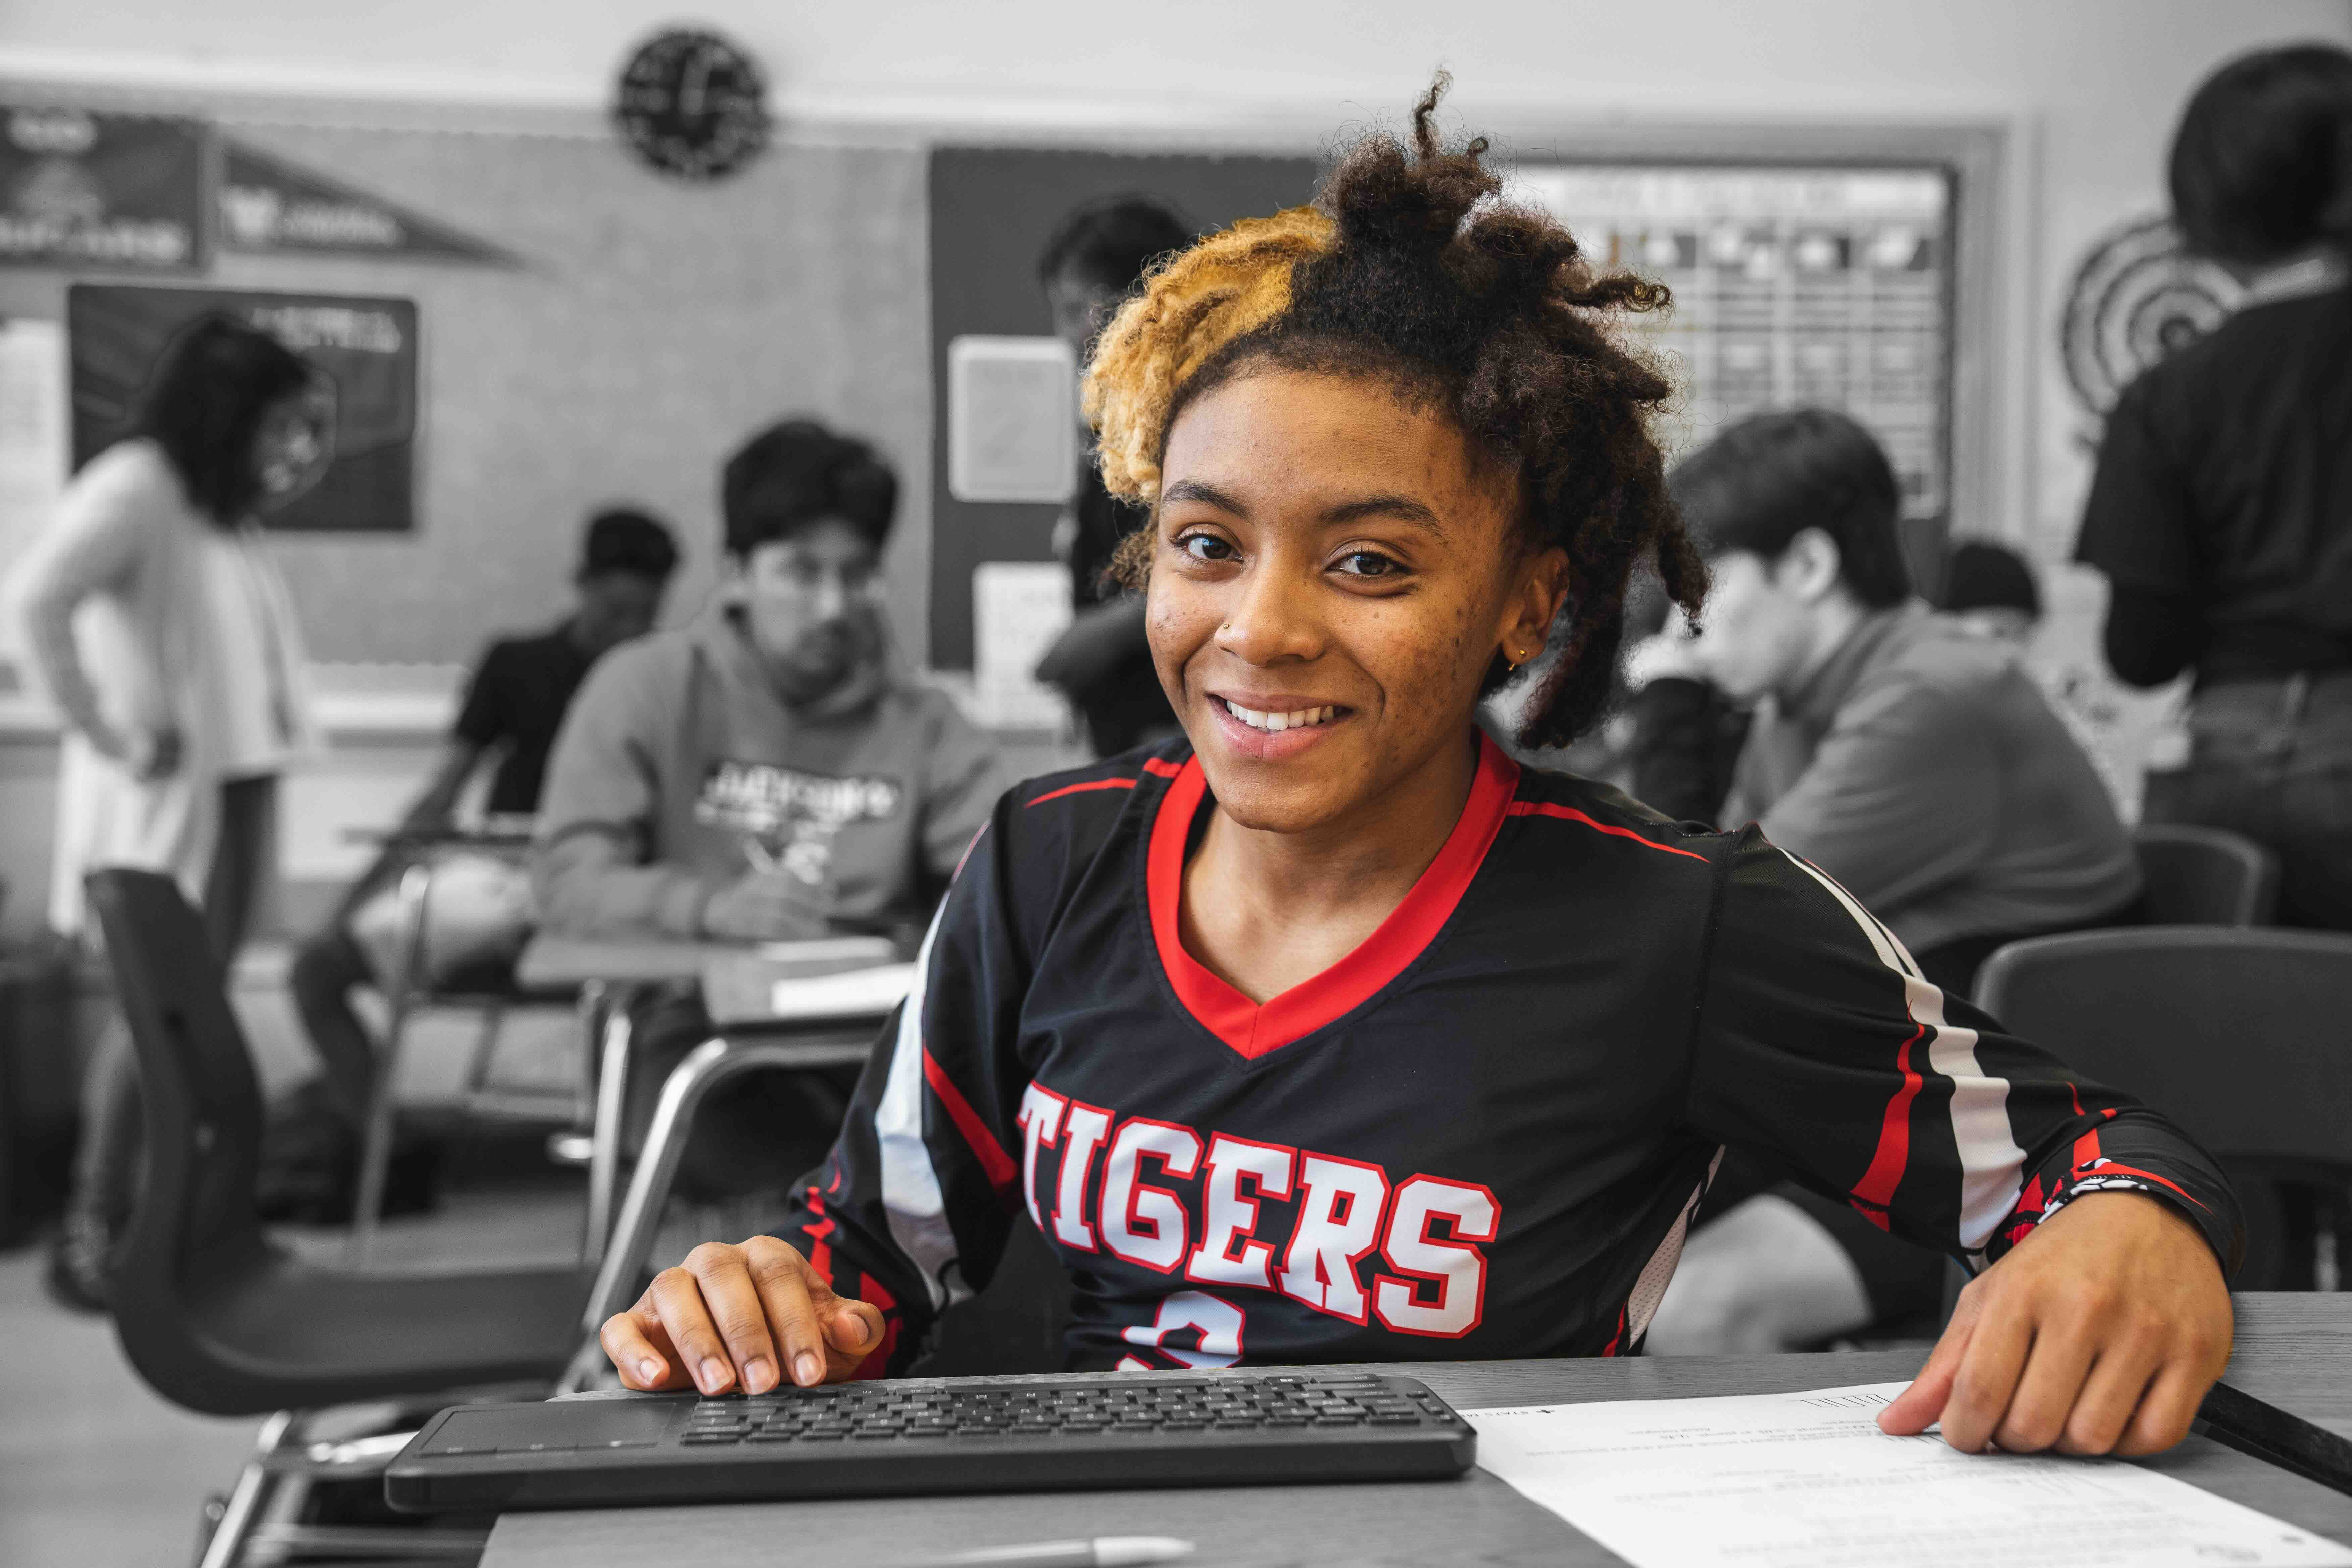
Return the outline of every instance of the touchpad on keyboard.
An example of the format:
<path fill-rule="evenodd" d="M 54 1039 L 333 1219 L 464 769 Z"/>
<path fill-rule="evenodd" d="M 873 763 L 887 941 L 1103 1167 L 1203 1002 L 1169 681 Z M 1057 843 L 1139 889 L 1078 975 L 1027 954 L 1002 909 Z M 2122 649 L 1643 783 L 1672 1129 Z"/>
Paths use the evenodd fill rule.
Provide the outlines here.
<path fill-rule="evenodd" d="M 451 1412 L 423 1453 L 430 1456 L 646 1446 L 657 1443 L 679 1405 L 667 1399 L 584 1399 L 566 1401 L 560 1405 L 512 1405 L 475 1410 L 459 1408 Z"/>

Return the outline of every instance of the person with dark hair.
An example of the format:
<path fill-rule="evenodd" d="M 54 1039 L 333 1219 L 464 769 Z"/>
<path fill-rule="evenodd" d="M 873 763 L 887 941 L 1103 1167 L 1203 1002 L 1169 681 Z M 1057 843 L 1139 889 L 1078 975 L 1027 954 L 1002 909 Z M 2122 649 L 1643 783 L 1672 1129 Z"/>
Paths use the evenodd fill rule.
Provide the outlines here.
<path fill-rule="evenodd" d="M 2130 840 L 2092 763 L 2010 647 L 1915 602 L 1899 546 L 1897 482 L 1874 437 L 1843 414 L 1808 408 L 1744 419 L 1682 462 L 1668 481 L 1715 576 L 1701 635 L 1685 645 L 1691 671 L 1736 705 L 1758 709 L 1736 763 L 1723 822 L 1758 821 L 1769 838 L 1827 873 L 1914 955 L 1911 970 L 1948 996 L 1971 993 L 1979 964 L 2009 940 L 2131 920 L 2140 881 Z M 1895 1331 L 1935 1316 L 1948 1268 L 1939 1251 L 1897 1236 L 1846 1199 L 1796 1182 L 1787 1162 L 1734 1149 L 1725 1160 L 1653 1329 L 1654 1348 L 1666 1353 L 1745 1353 L 1801 1349 L 1874 1325 Z M 1662 704 L 1683 681 L 1654 679 L 1640 700 Z"/>
<path fill-rule="evenodd" d="M 1480 699 L 1520 677 L 1557 620 L 1562 657 L 1535 679 L 1518 741 L 1557 744 L 1592 722 L 1612 689 L 1628 572 L 1646 562 L 1686 612 L 1699 605 L 1706 574 L 1675 515 L 1651 428 L 1672 388 L 1624 346 L 1623 316 L 1664 302 L 1655 284 L 1596 270 L 1556 220 L 1502 200 L 1482 142 L 1440 149 L 1433 89 L 1414 115 L 1414 150 L 1375 137 L 1342 163 L 1315 204 L 1213 234 L 1158 271 L 1102 334 L 1086 384 L 1108 489 L 1150 513 L 1118 561 L 1147 601 L 1150 645 L 1184 737 L 1009 792 L 961 866 L 831 1152 L 797 1184 L 777 1234 L 698 1247 L 601 1331 L 626 1386 L 759 1393 L 908 1365 L 947 1306 L 989 1285 L 1023 1208 L 1068 1271 L 1067 1364 L 1090 1371 L 1406 1360 L 1636 1352 L 1721 1145 L 1760 1144 L 1922 1242 L 1998 1259 L 1965 1294 L 1950 1336 L 1880 1424 L 1958 1446 L 2142 1452 L 2177 1442 L 2227 1355 L 2235 1204 L 2212 1163 L 2153 1111 L 2090 1084 L 1927 982 L 1851 897 L 1756 833 L 1687 832 L 1604 785 L 1518 766 L 1475 726 Z"/>
<path fill-rule="evenodd" d="M 798 417 L 758 433 L 726 462 L 721 483 L 724 552 L 718 605 L 689 629 L 646 637 L 598 662 L 565 719 L 550 764 L 531 866 L 544 929 L 571 935 L 765 942 L 860 931 L 895 936 L 919 929 L 1005 782 L 993 747 L 941 691 L 921 683 L 891 657 L 881 600 L 880 555 L 896 515 L 898 476 L 868 444 Z M 758 1182 L 781 1127 L 809 1126 L 806 1077 L 732 1089 L 699 1119 L 689 1173 L 706 1190 Z M 667 1069 L 709 1033 L 698 996 L 655 997 L 638 1021 L 629 1128 L 640 1136 Z"/>
<path fill-rule="evenodd" d="M 2193 673 L 2185 757 L 2147 773 L 2144 817 L 2227 827 L 2271 846 L 2282 863 L 2280 913 L 2284 923 L 2352 931 L 2352 52 L 2314 44 L 2259 50 L 2221 66 L 2191 97 L 2172 142 L 2169 175 L 2175 217 L 2189 248 L 2234 271 L 2248 286 L 2243 304 L 2213 331 L 2144 371 L 2109 411 L 2075 553 L 2107 575 L 2112 592 L 2103 637 L 2108 662 L 2126 683 L 2151 688 Z"/>
<path fill-rule="evenodd" d="M 2013 647 L 2023 647 L 2043 618 L 2043 604 L 2034 571 L 2021 555 L 2006 546 L 1982 540 L 1968 540 L 1955 544 L 1947 560 L 1940 609 L 1977 633 Z"/>
<path fill-rule="evenodd" d="M 1771 700 L 1750 726 L 1721 816 L 1727 823 L 1756 819 L 1770 837 L 1832 874 L 1912 949 L 1928 980 L 1966 994 L 1984 957 L 2010 939 L 2120 921 L 2140 890 L 2131 842 L 2094 766 L 2008 647 L 1988 642 L 1915 600 L 1900 548 L 1896 480 L 1874 437 L 1847 416 L 1816 408 L 1743 419 L 1677 466 L 1669 483 L 1712 566 L 1714 584 L 1703 632 L 1689 647 L 1698 671 L 1738 706 Z"/>
<path fill-rule="evenodd" d="M 565 712 L 592 666 L 609 650 L 652 631 L 679 557 L 675 540 L 666 524 L 635 507 L 613 507 L 593 513 L 584 527 L 570 614 L 542 632 L 494 640 L 478 663 L 433 779 L 408 811 L 404 827 L 422 836 L 446 830 L 460 796 L 487 762 L 497 763 L 484 805 L 491 817 L 530 817 L 538 808 L 548 757 Z M 351 1148 L 363 1120 L 374 1076 L 375 1050 L 350 1000 L 354 987 L 385 983 L 384 967 L 364 933 L 397 922 L 396 881 L 418 851 L 395 845 L 356 881 L 325 925 L 296 949 L 289 983 L 296 1008 L 321 1067 L 314 1134 L 300 1146 Z M 511 960 L 529 934 L 527 889 L 508 886 L 508 868 L 477 851 L 469 854 L 463 876 L 436 876 L 429 924 L 448 972 L 430 976 L 435 984 L 498 991 L 512 984 Z M 310 1173 L 264 1173 L 272 1194 L 297 1189 L 331 1217 L 350 1197 L 348 1161 L 331 1160 L 337 1179 L 320 1184 Z M 282 1121 L 312 1109 L 298 1104 Z"/>
<path fill-rule="evenodd" d="M 1120 541 L 1144 524 L 1146 515 L 1106 489 L 1091 449 L 1082 458 L 1074 495 L 1056 524 L 1055 549 L 1072 572 L 1074 622 L 1039 664 L 1038 678 L 1066 693 L 1097 756 L 1113 755 L 1174 733 L 1178 725 L 1153 670 L 1139 600 L 1110 576 L 1111 559 Z M 1151 197 L 1130 195 L 1084 205 L 1065 216 L 1041 252 L 1036 271 L 1059 334 L 1082 362 L 1111 314 L 1137 289 L 1151 264 L 1189 246 L 1193 232 L 1169 206 Z"/>
<path fill-rule="evenodd" d="M 312 742 L 299 627 L 283 582 L 262 542 L 257 520 L 305 492 L 332 453 L 333 384 L 268 332 L 217 313 L 184 326 L 166 347 L 141 399 L 131 434 L 92 458 L 69 483 L 57 513 L 12 576 L 30 670 L 54 700 L 64 727 L 50 922 L 62 932 L 82 929 L 82 875 L 99 867 L 127 866 L 169 872 L 204 909 L 218 956 L 225 963 L 242 942 L 274 858 L 276 779 Z M 50 1266 L 51 1292 L 70 1305 L 96 1310 L 105 1300 L 109 1251 L 130 1210 L 142 1116 L 130 1041 L 119 1022 L 107 1030 L 89 1065 L 74 1191 Z"/>

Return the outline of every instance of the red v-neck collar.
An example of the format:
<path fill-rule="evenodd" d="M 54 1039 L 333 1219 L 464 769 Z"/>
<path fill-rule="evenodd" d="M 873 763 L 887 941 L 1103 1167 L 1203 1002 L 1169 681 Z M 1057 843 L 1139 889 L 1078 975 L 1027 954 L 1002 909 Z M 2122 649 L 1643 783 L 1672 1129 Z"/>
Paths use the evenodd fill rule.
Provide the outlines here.
<path fill-rule="evenodd" d="M 1180 911 L 1183 868 L 1191 827 L 1207 789 L 1197 757 L 1188 758 L 1160 799 L 1151 830 L 1147 869 L 1147 896 L 1153 935 L 1161 963 L 1177 997 L 1199 1023 L 1241 1056 L 1255 1060 L 1318 1030 L 1370 1000 L 1413 962 L 1443 928 L 1479 868 L 1503 821 L 1518 784 L 1518 765 L 1481 732 L 1479 763 L 1466 805 L 1440 852 L 1382 924 L 1356 948 L 1326 970 L 1258 1005 L 1197 961 L 1181 944 Z"/>

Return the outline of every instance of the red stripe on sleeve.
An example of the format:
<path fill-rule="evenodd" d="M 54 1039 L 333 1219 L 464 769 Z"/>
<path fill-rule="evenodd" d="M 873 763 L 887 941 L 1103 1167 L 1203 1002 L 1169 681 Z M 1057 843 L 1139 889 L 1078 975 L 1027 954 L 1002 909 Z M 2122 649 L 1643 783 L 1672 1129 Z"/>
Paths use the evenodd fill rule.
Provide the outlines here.
<path fill-rule="evenodd" d="M 858 1298 L 881 1310 L 884 1315 L 884 1334 L 881 1343 L 866 1356 L 853 1374 L 852 1381 L 871 1381 L 886 1378 L 897 1347 L 903 1321 L 896 1310 L 896 1300 L 891 1292 L 870 1275 L 861 1274 Z"/>
<path fill-rule="evenodd" d="M 1541 816 L 1574 821 L 1608 835 L 1625 838 L 1657 851 L 1706 862 L 1706 857 L 1695 852 L 1658 843 L 1624 826 L 1602 823 L 1579 809 L 1545 802 L 1514 801 L 1507 806 L 1507 815 L 1517 816 Z"/>
<path fill-rule="evenodd" d="M 2073 1163 L 2077 1169 L 2090 1164 L 2102 1157 L 2096 1124 L 2079 1136 L 2074 1146 Z M 2080 1117 L 2085 1114 L 2080 1100 L 2079 1089 L 2070 1082 L 2068 1086 L 2075 1114 Z"/>
<path fill-rule="evenodd" d="M 824 1194 L 813 1184 L 807 1192 L 808 1206 L 813 1218 L 803 1233 L 809 1245 L 807 1259 L 813 1271 L 830 1285 L 834 1281 L 829 1237 L 835 1228 L 835 1222 L 825 1214 Z"/>
<path fill-rule="evenodd" d="M 1144 771 L 1156 776 L 1173 779 L 1183 772 L 1181 764 L 1160 758 L 1147 758 L 1142 764 Z"/>
<path fill-rule="evenodd" d="M 1911 1103 L 1923 1084 L 1922 1075 L 1910 1065 L 1911 1052 L 1927 1035 L 1924 1026 L 1915 1026 L 1914 1034 L 1900 1047 L 1895 1065 L 1904 1080 L 1890 1098 L 1884 1114 L 1879 1140 L 1871 1163 L 1852 1189 L 1853 1197 L 1883 1211 L 1888 1208 L 1907 1166 L 1909 1135 L 1908 1118 Z M 1873 1217 L 1885 1228 L 1883 1213 Z"/>
<path fill-rule="evenodd" d="M 1111 778 L 1070 784 L 1038 796 L 1027 803 L 1027 807 L 1033 807 L 1058 798 L 1079 793 L 1112 789 L 1134 789 L 1138 781 L 1133 778 Z"/>
<path fill-rule="evenodd" d="M 1017 1167 L 984 1122 L 928 1049 L 921 1058 L 926 1082 L 941 1103 L 993 1186 L 1001 1193 L 1012 1187 L 1017 1176 Z"/>

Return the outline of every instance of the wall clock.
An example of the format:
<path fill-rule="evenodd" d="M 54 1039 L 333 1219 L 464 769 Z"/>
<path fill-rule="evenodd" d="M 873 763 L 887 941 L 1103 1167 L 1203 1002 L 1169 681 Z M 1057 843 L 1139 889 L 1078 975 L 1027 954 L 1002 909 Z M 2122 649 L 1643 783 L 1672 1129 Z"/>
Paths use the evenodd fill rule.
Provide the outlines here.
<path fill-rule="evenodd" d="M 748 52 L 712 31 L 677 29 L 662 32 L 642 46 L 625 66 L 618 81 L 614 114 L 623 138 L 638 156 L 660 173 L 690 181 L 711 181 L 736 172 L 765 147 L 769 129 L 764 77 Z"/>

